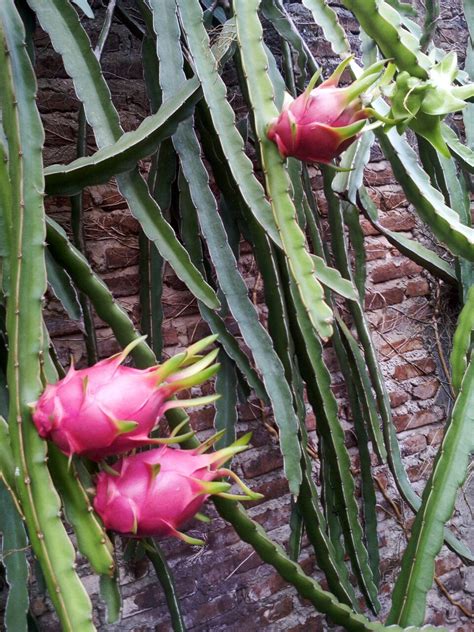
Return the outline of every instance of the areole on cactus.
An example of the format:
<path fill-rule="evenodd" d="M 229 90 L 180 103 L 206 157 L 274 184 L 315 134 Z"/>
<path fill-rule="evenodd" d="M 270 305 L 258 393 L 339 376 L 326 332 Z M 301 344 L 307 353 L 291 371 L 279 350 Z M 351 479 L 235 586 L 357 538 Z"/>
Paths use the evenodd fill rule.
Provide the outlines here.
<path fill-rule="evenodd" d="M 304 93 L 295 99 L 286 94 L 283 110 L 277 119 L 270 124 L 267 133 L 269 139 L 276 143 L 280 154 L 284 157 L 292 156 L 306 162 L 329 163 L 351 145 L 366 127 L 366 120 L 375 113 L 364 106 L 361 94 L 376 83 L 386 62 L 377 62 L 371 66 L 353 83 L 344 87 L 338 87 L 339 80 L 353 57 L 347 57 L 336 69 L 332 75 L 318 86 L 314 87 L 319 77 L 319 72 L 314 75 Z"/>
<path fill-rule="evenodd" d="M 93 460 L 100 460 L 109 455 L 116 455 L 147 444 L 160 444 L 185 440 L 190 435 L 183 435 L 169 439 L 148 437 L 158 420 L 168 409 L 178 406 L 194 406 L 212 403 L 219 396 L 213 395 L 187 400 L 174 400 L 173 395 L 180 391 L 202 383 L 214 375 L 220 366 L 214 362 L 218 351 L 214 350 L 203 357 L 198 354 L 215 340 L 217 336 L 209 336 L 157 366 L 142 370 L 125 366 L 122 363 L 133 348 L 143 338 L 138 338 L 119 353 L 88 368 L 77 370 L 72 366 L 64 379 L 48 386 L 33 407 L 33 420 L 41 437 L 51 440 L 68 456 L 75 454 L 87 457 Z"/>
<path fill-rule="evenodd" d="M 134 536 L 175 536 L 191 544 L 203 544 L 202 541 L 180 532 L 180 528 L 196 516 L 203 519 L 198 513 L 207 498 L 212 495 L 241 500 L 255 500 L 263 496 L 251 491 L 234 472 L 221 466 L 233 456 L 246 448 L 251 436 L 249 432 L 230 446 L 207 454 L 203 453 L 223 434 L 219 432 L 195 450 L 176 449 L 166 446 L 125 457 L 98 475 L 94 507 L 108 529 Z M 222 477 L 231 477 L 238 483 L 244 494 L 235 495 L 228 492 L 231 486 L 228 482 L 214 480 Z"/>

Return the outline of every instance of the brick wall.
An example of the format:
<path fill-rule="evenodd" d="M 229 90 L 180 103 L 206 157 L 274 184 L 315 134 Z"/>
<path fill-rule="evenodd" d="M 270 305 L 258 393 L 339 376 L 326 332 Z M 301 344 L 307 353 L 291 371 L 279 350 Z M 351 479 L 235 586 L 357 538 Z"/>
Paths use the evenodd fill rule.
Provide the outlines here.
<path fill-rule="evenodd" d="M 440 439 L 450 399 L 440 361 L 440 348 L 447 347 L 458 307 L 455 296 L 415 264 L 404 257 L 364 221 L 368 271 L 366 307 L 388 387 L 404 461 L 415 488 L 421 491 Z M 244 624 L 248 630 L 327 630 L 331 626 L 281 580 L 271 567 L 261 563 L 258 557 L 209 507 L 214 522 L 195 531 L 208 542 L 201 550 L 173 540 L 164 540 L 163 548 L 174 571 L 187 625 L 194 631 L 240 630 Z M 88 189 L 84 197 L 87 256 L 124 308 L 138 321 L 138 228 L 113 184 Z M 240 408 L 239 431 L 253 430 L 252 448 L 235 460 L 235 468 L 257 490 L 265 495 L 264 501 L 249 505 L 251 516 L 263 525 L 271 537 L 284 545 L 287 540 L 290 499 L 281 468 L 282 462 L 271 420 L 256 401 Z M 46 163 L 69 161 L 74 157 L 78 104 L 73 95 L 72 86 L 45 35 L 38 33 L 38 71 L 40 78 L 40 107 L 47 134 Z M 104 631 L 164 632 L 171 629 L 161 588 L 144 560 L 132 566 L 122 562 L 123 619 L 117 626 L 106 625 L 102 605 L 98 604 L 98 627 Z M 139 44 L 124 27 L 115 24 L 102 63 L 125 128 L 134 129 L 147 113 L 140 63 Z M 399 501 L 387 471 L 379 467 L 374 470 L 380 489 L 378 505 L 382 567 L 382 600 L 385 613 L 405 543 L 404 529 L 408 529 L 413 516 Z M 437 587 L 430 592 L 428 620 L 459 631 L 468 631 L 468 620 L 452 601 L 457 600 L 471 609 L 474 579 L 452 554 L 443 549 L 436 571 L 452 602 Z M 379 204 L 383 226 L 429 241 L 429 234 L 418 223 L 383 157 L 375 150 L 365 178 Z M 163 295 L 165 356 L 207 333 L 194 301 L 180 281 L 167 268 Z M 48 322 L 62 361 L 67 362 L 71 354 L 79 366 L 86 361 L 80 325 L 67 319 L 54 296 L 48 298 Z M 336 63 L 304 7 L 296 3 L 288 5 L 323 67 Z M 462 51 L 466 27 L 459 17 L 459 1 L 443 2 L 442 44 L 448 49 L 456 45 Z M 249 287 L 258 298 L 262 294 L 249 249 L 243 243 L 241 262 Z M 48 602 L 38 595 L 33 604 L 45 631 L 59 629 Z M 110 330 L 97 318 L 97 332 L 101 354 L 108 355 L 118 349 Z M 212 433 L 212 410 L 206 409 L 192 414 L 193 425 L 204 437 Z M 69 209 L 67 199 L 56 198 L 49 200 L 49 213 L 68 227 Z M 333 387 L 339 399 L 341 418 L 346 421 L 343 380 L 336 372 Z M 466 532 L 468 517 L 467 504 L 461 504 L 454 521 L 461 534 Z M 97 595 L 98 583 L 80 559 L 80 568 L 91 595 Z M 301 560 L 306 572 L 314 572 L 314 562 L 310 547 L 304 545 Z M 341 10 L 346 25 L 355 33 L 356 24 Z M 315 189 L 319 187 L 318 170 L 312 170 Z M 326 352 L 329 365 L 336 366 L 329 347 Z M 349 446 L 352 440 L 350 425 L 346 423 Z M 312 430 L 316 420 L 309 419 Z"/>

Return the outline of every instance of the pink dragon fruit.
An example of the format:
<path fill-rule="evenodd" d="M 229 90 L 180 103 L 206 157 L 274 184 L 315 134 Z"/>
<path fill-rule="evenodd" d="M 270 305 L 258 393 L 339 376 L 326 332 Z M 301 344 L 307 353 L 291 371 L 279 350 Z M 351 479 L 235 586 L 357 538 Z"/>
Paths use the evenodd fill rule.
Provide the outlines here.
<path fill-rule="evenodd" d="M 253 492 L 231 471 L 220 466 L 236 453 L 245 450 L 251 434 L 246 435 L 227 448 L 207 454 L 202 453 L 223 433 L 219 434 L 195 450 L 185 450 L 164 446 L 124 458 L 98 475 L 94 508 L 102 519 L 106 528 L 125 534 L 136 536 L 174 536 L 192 544 L 202 544 L 203 542 L 180 532 L 179 529 L 195 516 L 204 519 L 198 512 L 207 498 L 212 494 L 241 500 L 262 498 L 262 496 Z M 229 476 L 236 480 L 244 491 L 244 495 L 229 494 L 227 490 L 231 487 L 229 483 L 214 480 Z"/>
<path fill-rule="evenodd" d="M 307 162 L 329 163 L 352 144 L 364 127 L 367 118 L 374 112 L 364 107 L 360 95 L 365 90 L 374 83 L 380 73 L 381 67 L 385 62 L 378 62 L 365 71 L 358 80 L 346 87 L 338 88 L 339 79 L 352 57 L 350 57 L 341 63 L 330 78 L 314 89 L 319 73 L 314 76 L 305 92 L 295 99 L 287 94 L 281 115 L 270 124 L 267 133 L 268 138 L 277 144 L 278 150 L 283 157 L 291 156 Z"/>
<path fill-rule="evenodd" d="M 164 412 L 172 407 L 208 404 L 216 399 L 215 395 L 188 400 L 177 400 L 171 399 L 178 391 L 202 383 L 216 373 L 219 366 L 213 362 L 219 350 L 215 350 L 203 357 L 197 355 L 217 337 L 210 336 L 160 365 L 143 370 L 123 366 L 122 363 L 131 350 L 142 338 L 135 340 L 122 352 L 85 369 L 77 370 L 72 366 L 65 378 L 47 387 L 33 408 L 33 420 L 41 437 L 51 440 L 68 456 L 76 454 L 98 461 L 109 455 L 119 454 L 146 444 L 183 441 L 187 436 L 168 439 L 153 439 L 148 436 Z"/>

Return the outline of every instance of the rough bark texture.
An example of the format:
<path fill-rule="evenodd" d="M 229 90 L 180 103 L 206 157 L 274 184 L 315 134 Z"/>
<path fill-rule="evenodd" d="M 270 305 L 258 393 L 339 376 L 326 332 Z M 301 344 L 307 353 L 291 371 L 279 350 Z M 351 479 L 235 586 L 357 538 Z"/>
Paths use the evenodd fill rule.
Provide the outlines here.
<path fill-rule="evenodd" d="M 390 394 L 405 463 L 416 489 L 421 490 L 430 470 L 433 455 L 440 442 L 449 399 L 439 351 L 447 346 L 458 308 L 456 296 L 399 253 L 368 224 L 364 223 L 368 264 L 368 279 L 366 305 Z M 195 530 L 208 541 L 204 549 L 196 549 L 172 539 L 162 543 L 174 571 L 188 627 L 193 631 L 281 630 L 288 632 L 332 629 L 325 619 L 309 606 L 245 545 L 241 543 L 232 528 L 216 517 L 210 525 Z M 88 190 L 85 195 L 87 256 L 123 306 L 138 320 L 138 226 L 112 183 Z M 274 435 L 265 427 L 272 424 L 256 404 L 240 408 L 240 430 L 253 429 L 252 447 L 234 465 L 253 488 L 265 494 L 265 500 L 251 507 L 251 515 L 261 523 L 276 541 L 287 543 L 290 499 L 281 469 L 282 462 Z M 78 105 L 70 82 L 44 34 L 38 33 L 37 71 L 40 77 L 40 107 L 47 133 L 47 163 L 66 162 L 74 157 Z M 116 24 L 107 44 L 103 65 L 125 128 L 134 129 L 147 113 L 140 61 L 140 45 L 123 26 Z M 123 618 L 117 626 L 105 624 L 103 608 L 99 605 L 98 629 L 105 631 L 163 632 L 171 629 L 162 591 L 145 560 L 132 568 L 122 564 Z M 406 529 L 413 518 L 408 508 L 400 506 L 390 477 L 384 468 L 375 469 L 380 488 L 379 505 L 383 608 L 386 612 L 405 542 L 404 530 L 394 517 L 397 509 Z M 163 295 L 165 356 L 207 333 L 194 301 L 180 281 L 167 268 Z M 379 202 L 385 227 L 427 240 L 427 231 L 419 225 L 385 161 L 376 149 L 365 179 Z M 49 298 L 47 323 L 64 363 L 72 353 L 78 367 L 86 360 L 79 324 L 67 320 L 55 299 Z M 464 569 L 453 554 L 444 550 L 437 564 L 437 573 L 450 595 L 471 610 L 474 591 L 474 572 Z M 460 632 L 469 630 L 468 619 L 435 587 L 429 595 L 428 621 Z M 457 0 L 443 2 L 441 42 L 445 49 L 457 48 L 462 55 L 466 35 Z M 306 10 L 298 3 L 287 5 L 324 68 L 332 68 L 336 62 Z M 241 269 L 245 272 L 249 288 L 258 301 L 263 294 L 249 248 L 242 244 Z M 47 600 L 36 597 L 33 606 L 44 630 L 58 630 L 58 624 Z M 97 333 L 102 356 L 118 350 L 110 330 L 97 318 Z M 66 227 L 70 213 L 68 199 L 51 198 L 48 211 Z M 209 408 L 193 414 L 193 426 L 206 437 L 212 429 L 213 411 Z M 462 500 L 453 522 L 464 532 L 471 515 L 466 500 Z M 341 416 L 345 419 L 344 388 L 340 375 L 334 374 L 334 389 L 340 399 Z M 98 582 L 83 563 L 82 569 L 86 586 L 93 596 L 98 592 Z M 314 562 L 309 546 L 302 551 L 302 562 L 307 572 L 313 572 Z M 346 12 L 341 11 L 346 26 L 356 38 L 356 24 Z M 319 188 L 318 170 L 313 169 L 314 185 Z M 329 348 L 326 355 L 330 365 L 332 352 Z M 348 442 L 353 439 L 347 423 Z M 98 34 L 91 29 L 93 42 Z"/>

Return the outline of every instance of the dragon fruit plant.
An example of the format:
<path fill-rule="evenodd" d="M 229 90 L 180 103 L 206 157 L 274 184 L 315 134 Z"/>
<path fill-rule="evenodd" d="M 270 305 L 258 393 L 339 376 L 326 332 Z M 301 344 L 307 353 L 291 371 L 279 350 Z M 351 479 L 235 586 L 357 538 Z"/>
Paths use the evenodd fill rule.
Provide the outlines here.
<path fill-rule="evenodd" d="M 122 352 L 84 369 L 76 370 L 72 364 L 66 377 L 48 386 L 33 407 L 33 420 L 41 437 L 52 441 L 68 456 L 75 454 L 97 461 L 109 455 L 116 455 L 152 443 L 167 443 L 167 439 L 153 438 L 149 436 L 162 415 L 169 409 L 179 406 L 196 406 L 211 403 L 219 396 L 213 395 L 184 401 L 171 398 L 178 392 L 202 383 L 214 375 L 220 364 L 213 363 L 219 350 L 214 350 L 202 357 L 197 354 L 215 340 L 217 336 L 210 336 L 161 364 L 147 369 L 138 369 L 122 365 L 127 356 L 143 338 L 138 338 L 127 346 Z M 173 438 L 174 442 L 189 438 L 189 433 Z"/>
<path fill-rule="evenodd" d="M 262 495 L 251 491 L 234 472 L 221 466 L 232 456 L 246 449 L 251 434 L 245 435 L 228 447 L 206 454 L 202 453 L 219 437 L 219 433 L 194 450 L 177 449 L 166 446 L 125 457 L 98 475 L 94 507 L 107 528 L 125 535 L 142 536 L 175 536 L 190 544 L 202 544 L 204 542 L 178 531 L 195 516 L 206 519 L 198 513 L 207 498 L 211 495 L 240 500 L 258 500 Z M 228 494 L 231 484 L 214 479 L 232 477 L 244 491 L 244 495 Z"/>
<path fill-rule="evenodd" d="M 302 0 L 295 24 L 283 0 L 157 0 L 91 3 L 87 0 L 0 0 L 0 531 L 8 597 L 2 623 L 8 632 L 25 632 L 32 622 L 28 587 L 35 557 L 63 631 L 94 632 L 98 616 L 75 565 L 78 552 L 98 576 L 110 623 L 121 615 L 114 546 L 106 528 L 126 536 L 132 555 L 145 548 L 165 592 L 173 631 L 186 630 L 171 572 L 152 537 L 174 536 L 196 543 L 182 532 L 208 499 L 242 539 L 316 610 L 350 631 L 420 630 L 435 572 L 435 559 L 444 543 L 465 563 L 474 564 L 474 554 L 449 526 L 458 490 L 465 480 L 473 445 L 474 361 L 472 354 L 474 231 L 470 216 L 468 176 L 474 171 L 472 144 L 474 48 L 470 37 L 462 71 L 453 52 L 440 47 L 432 33 L 441 26 L 438 2 L 410 3 L 387 0 Z M 430 272 L 430 287 L 448 283 L 463 304 L 449 362 L 442 362 L 453 398 L 443 430 L 444 436 L 422 495 L 406 473 L 388 392 L 366 311 L 364 230 L 367 222 L 402 254 Z M 88 262 L 82 191 L 99 184 L 111 187 L 139 223 L 140 331 Z M 166 263 L 191 293 L 205 322 L 221 341 L 214 426 L 220 434 L 214 453 L 198 442 L 181 407 L 209 403 L 216 397 L 176 400 L 174 396 L 216 374 L 216 350 L 201 356 L 211 337 L 157 366 L 163 344 L 163 267 Z M 237 482 L 246 498 L 257 498 L 224 463 L 243 448 L 247 439 L 233 443 L 239 422 L 261 427 L 260 441 L 278 439 L 292 510 L 286 551 L 252 518 L 229 490 L 229 480 Z M 67 76 L 68 104 L 73 89 L 81 105 L 77 115 L 77 159 L 68 164 L 44 166 L 45 131 L 39 109 L 46 92 L 35 76 L 35 51 L 43 70 L 54 51 Z M 129 31 L 144 71 L 150 115 L 128 133 L 114 102 L 100 56 L 110 54 L 107 40 L 118 21 Z M 433 250 L 387 227 L 366 182 L 366 168 L 375 142 L 414 212 L 438 242 Z M 376 478 L 379 466 L 389 469 L 397 504 L 416 514 L 394 587 L 382 583 Z M 85 337 L 90 368 L 64 372 L 43 300 L 48 285 Z M 93 317 L 98 316 L 126 350 L 99 363 Z M 323 346 L 331 339 L 339 373 L 347 386 L 346 407 L 338 401 Z M 48 195 L 60 196 L 64 213 L 70 203 L 71 239 L 48 213 Z M 252 274 L 264 290 L 258 311 L 249 288 L 249 253 L 238 250 L 242 238 L 253 250 Z M 252 396 L 261 403 L 254 420 L 239 420 L 238 404 Z M 302 542 L 310 548 L 317 576 L 299 563 Z M 164 413 L 172 435 L 154 438 L 157 422 Z M 317 449 L 306 431 L 308 419 L 317 418 Z M 276 53 L 264 24 L 278 33 L 281 49 Z M 232 76 L 241 84 L 229 94 L 224 78 Z M 325 73 L 335 58 L 342 62 L 332 76 Z M 349 426 L 358 446 L 346 445 Z M 457 131 L 462 117 L 468 143 Z M 381 618 L 391 597 L 391 610 L 384 622 Z M 473 4 L 464 0 L 468 22 Z M 136 368 L 124 365 L 129 352 Z M 42 28 L 39 47 L 34 24 Z M 352 78 L 341 83 L 345 67 Z M 412 19 L 421 3 L 427 8 Z"/>

